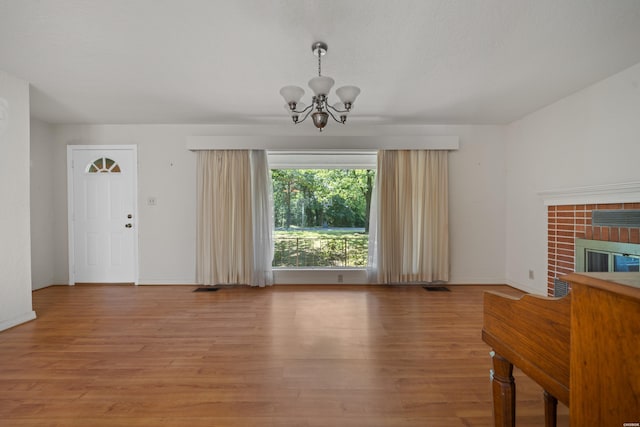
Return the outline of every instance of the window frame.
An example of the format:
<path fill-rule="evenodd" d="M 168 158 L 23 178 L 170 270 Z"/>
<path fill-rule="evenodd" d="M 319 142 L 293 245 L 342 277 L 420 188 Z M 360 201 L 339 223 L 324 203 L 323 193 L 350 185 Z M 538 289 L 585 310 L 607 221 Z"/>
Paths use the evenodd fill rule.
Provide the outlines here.
<path fill-rule="evenodd" d="M 287 169 L 291 170 L 306 169 L 354 169 L 375 170 L 377 174 L 377 150 L 267 150 L 267 154 L 270 170 L 277 169 Z M 322 270 L 326 271 L 345 270 L 366 270 L 366 267 L 344 266 L 327 267 L 325 266 L 306 266 L 302 267 L 273 267 L 274 271 L 283 271 Z"/>

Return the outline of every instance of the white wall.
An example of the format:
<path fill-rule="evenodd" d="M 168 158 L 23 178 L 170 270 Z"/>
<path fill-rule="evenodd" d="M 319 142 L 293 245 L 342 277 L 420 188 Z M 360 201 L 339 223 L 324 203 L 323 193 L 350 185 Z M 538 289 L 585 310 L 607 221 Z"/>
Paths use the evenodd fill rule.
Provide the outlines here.
<path fill-rule="evenodd" d="M 546 210 L 543 198 L 537 193 L 549 190 L 559 190 L 608 184 L 615 185 L 640 181 L 640 63 L 509 125 L 506 129 L 506 201 L 506 273 L 507 283 L 517 287 L 541 294 L 546 294 L 547 242 Z M 528 280 L 528 269 L 534 270 L 535 280 Z"/>
<path fill-rule="evenodd" d="M 505 159 L 504 128 L 500 126 L 470 126 L 457 128 L 461 139 L 460 151 L 451 152 L 449 163 L 450 223 L 451 283 L 462 283 L 501 284 L 505 283 L 504 269 L 505 261 L 505 196 L 504 185 L 505 179 Z"/>
<path fill-rule="evenodd" d="M 171 283 L 195 283 L 195 154 L 185 148 L 187 137 L 197 135 L 232 135 L 291 134 L 292 127 L 252 126 L 179 125 L 61 125 L 54 127 L 55 143 L 54 158 L 57 166 L 53 172 L 55 191 L 54 211 L 55 270 L 54 283 L 66 283 L 68 279 L 67 241 L 66 166 L 66 144 L 137 144 L 139 163 L 139 230 L 140 284 Z M 383 127 L 382 133 L 411 135 L 459 135 L 460 149 L 450 154 L 450 187 L 452 283 L 504 283 L 505 157 L 503 128 L 498 126 L 408 126 L 404 127 Z M 353 126 L 344 128 L 345 148 L 348 148 L 348 134 L 355 135 L 363 130 Z M 311 283 L 327 283 L 326 274 L 320 281 L 306 274 L 295 278 L 298 283 L 306 279 Z M 157 206 L 147 206 L 149 196 L 157 199 Z M 356 277 L 345 272 L 345 283 Z M 292 149 L 305 148 L 293 145 Z"/>
<path fill-rule="evenodd" d="M 450 155 L 450 208 L 452 283 L 508 283 L 519 288 L 541 294 L 546 294 L 546 210 L 541 192 L 607 184 L 614 185 L 640 181 L 640 169 L 637 165 L 640 153 L 640 64 L 639 64 L 506 126 L 390 126 L 379 129 L 386 135 L 460 135 L 460 149 Z M 53 222 L 53 260 L 39 259 L 47 255 L 34 249 L 34 287 L 44 283 L 49 276 L 40 274 L 53 262 L 53 283 L 68 282 L 66 190 L 66 144 L 138 144 L 139 151 L 140 283 L 193 283 L 195 250 L 195 155 L 185 149 L 186 137 L 198 135 L 292 135 L 294 127 L 191 125 L 117 125 L 85 126 L 67 125 L 48 127 L 42 124 L 34 124 L 34 162 L 50 148 L 41 146 L 49 129 L 53 129 L 53 212 L 33 210 L 34 233 L 41 235 L 47 221 Z M 328 129 L 327 134 L 356 135 L 363 131 L 355 126 Z M 34 186 L 33 202 L 47 200 L 48 186 Z M 159 201 L 155 207 L 147 206 L 146 199 L 153 196 Z M 345 273 L 345 282 L 360 280 L 357 275 Z M 295 282 L 303 281 L 307 273 L 288 277 Z M 534 272 L 534 280 L 528 278 L 529 269 Z M 330 281 L 332 276 L 324 275 L 322 281 Z M 349 148 L 347 135 L 344 148 Z"/>
<path fill-rule="evenodd" d="M 0 127 L 0 331 L 35 318 L 35 314 L 32 309 L 31 290 L 30 218 L 29 157 L 29 87 L 27 82 L 20 80 L 0 71 L 0 100 L 2 104 L 0 113 L 2 117 Z"/>
<path fill-rule="evenodd" d="M 66 144 L 108 144 L 106 145 L 134 144 L 138 145 L 138 179 L 139 282 L 143 284 L 174 284 L 195 283 L 195 154 L 185 149 L 185 132 L 188 127 L 167 125 L 151 126 L 142 125 L 82 126 L 65 125 L 55 127 L 55 160 L 60 166 L 54 175 L 55 186 L 66 193 L 57 198 L 54 213 L 57 225 L 55 237 L 57 252 L 55 282 L 68 283 L 66 175 Z M 148 197 L 155 197 L 157 202 L 155 206 L 146 205 Z"/>
<path fill-rule="evenodd" d="M 31 168 L 30 180 L 31 196 L 31 248 L 31 260 L 32 289 L 39 289 L 55 283 L 55 257 L 56 247 L 54 243 L 54 216 L 52 212 L 54 204 L 54 183 L 52 179 L 54 167 L 62 167 L 53 162 L 54 147 L 52 126 L 39 120 L 32 118 L 30 130 Z"/>

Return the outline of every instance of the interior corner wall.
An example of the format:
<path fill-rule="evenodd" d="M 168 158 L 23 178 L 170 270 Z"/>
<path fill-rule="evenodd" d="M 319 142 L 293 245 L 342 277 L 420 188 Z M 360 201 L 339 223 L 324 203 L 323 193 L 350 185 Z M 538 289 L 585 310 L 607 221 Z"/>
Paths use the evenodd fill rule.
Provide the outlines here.
<path fill-rule="evenodd" d="M 13 77 L 0 70 L 0 273 L 0 331 L 35 318 L 35 314 L 32 309 L 31 288 L 31 279 L 29 173 L 29 137 L 30 131 L 29 114 L 29 83 Z"/>
<path fill-rule="evenodd" d="M 640 95 L 640 63 L 510 124 L 506 129 L 506 238 L 506 273 L 507 283 L 524 290 L 547 295 L 547 210 L 539 192 L 609 184 L 613 185 L 640 181 Z M 534 271 L 534 280 L 529 279 L 528 270 Z"/>
<path fill-rule="evenodd" d="M 54 217 L 51 213 L 54 205 L 54 195 L 55 189 L 52 178 L 54 165 L 53 156 L 54 152 L 53 129 L 51 125 L 39 120 L 32 118 L 30 130 L 30 164 L 31 238 L 31 261 L 32 289 L 36 290 L 54 284 L 65 282 L 55 282 L 55 257 L 54 232 L 55 228 Z"/>
<path fill-rule="evenodd" d="M 53 180 L 55 191 L 54 210 L 55 272 L 55 283 L 68 283 L 66 175 L 66 148 L 68 144 L 103 145 L 134 144 L 138 145 L 139 267 L 139 284 L 195 284 L 196 212 L 196 154 L 186 149 L 187 136 L 197 135 L 266 135 L 280 132 L 273 127 L 213 125 L 58 125 L 53 127 L 55 142 Z M 459 135 L 460 149 L 451 153 L 449 159 L 451 283 L 504 283 L 505 157 L 503 126 L 421 126 L 392 129 L 394 133 L 409 135 Z M 297 283 L 324 283 L 310 273 L 296 276 Z M 156 199 L 156 205 L 146 203 L 151 196 Z M 290 148 L 304 149 L 304 142 Z M 345 148 L 348 149 L 348 135 L 345 135 Z M 353 126 L 344 132 L 354 132 Z"/>
<path fill-rule="evenodd" d="M 461 126 L 451 129 L 451 134 L 460 135 L 460 149 L 449 153 L 449 211 L 451 284 L 505 284 L 504 268 L 505 258 L 505 195 L 504 186 L 506 173 L 505 168 L 504 126 Z"/>

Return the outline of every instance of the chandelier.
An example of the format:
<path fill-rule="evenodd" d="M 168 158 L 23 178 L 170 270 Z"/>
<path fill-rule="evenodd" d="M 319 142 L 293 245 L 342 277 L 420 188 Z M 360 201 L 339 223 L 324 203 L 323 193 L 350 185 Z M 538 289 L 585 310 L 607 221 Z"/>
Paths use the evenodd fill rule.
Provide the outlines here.
<path fill-rule="evenodd" d="M 335 82 L 331 77 L 321 76 L 321 58 L 327 51 L 328 47 L 326 43 L 322 42 L 316 42 L 312 44 L 312 51 L 318 58 L 318 76 L 311 79 L 308 83 L 309 87 L 313 90 L 314 94 L 310 105 L 308 106 L 300 102 L 305 93 L 303 88 L 296 86 L 286 86 L 280 89 L 280 93 L 286 101 L 285 109 L 289 112 L 294 123 L 296 124 L 301 123 L 311 115 L 315 127 L 321 131 L 326 125 L 330 115 L 336 122 L 344 124 L 356 98 L 360 94 L 360 89 L 355 86 L 344 86 L 337 89 L 336 94 L 341 101 L 332 105 L 328 103 L 328 95 Z M 300 115 L 304 115 L 302 119 L 300 121 Z"/>

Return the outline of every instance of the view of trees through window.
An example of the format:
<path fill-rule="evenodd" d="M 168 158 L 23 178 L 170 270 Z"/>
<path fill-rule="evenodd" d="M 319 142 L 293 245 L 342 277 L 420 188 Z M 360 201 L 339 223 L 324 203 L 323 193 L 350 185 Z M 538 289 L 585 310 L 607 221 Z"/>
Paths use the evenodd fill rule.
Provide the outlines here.
<path fill-rule="evenodd" d="M 368 242 L 369 216 L 375 171 L 362 169 L 274 169 L 272 172 L 275 228 L 274 235 L 275 249 L 273 267 L 366 267 Z"/>

